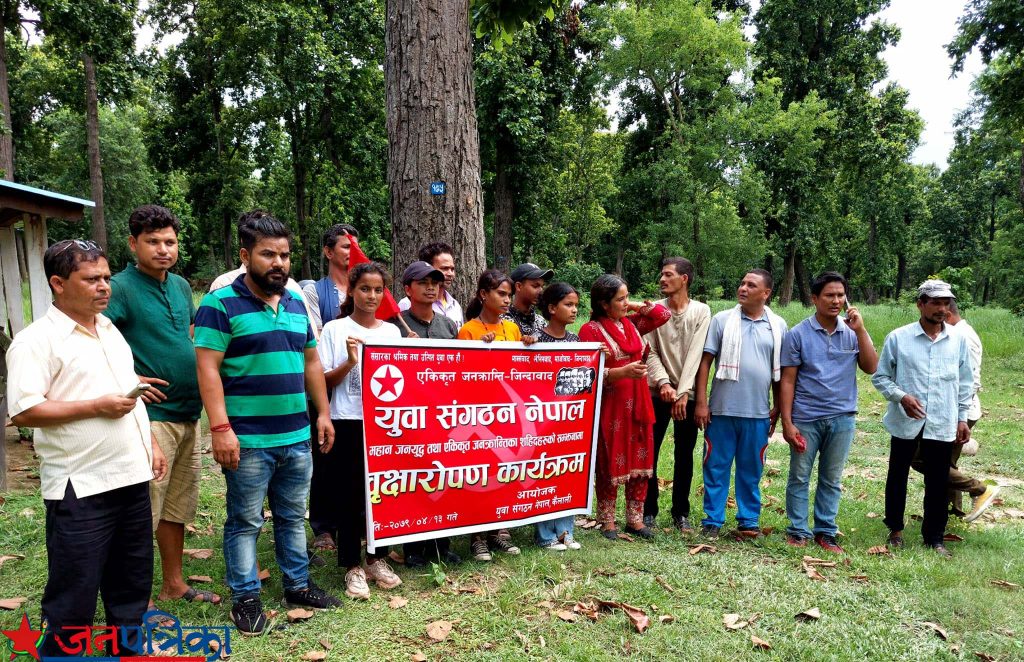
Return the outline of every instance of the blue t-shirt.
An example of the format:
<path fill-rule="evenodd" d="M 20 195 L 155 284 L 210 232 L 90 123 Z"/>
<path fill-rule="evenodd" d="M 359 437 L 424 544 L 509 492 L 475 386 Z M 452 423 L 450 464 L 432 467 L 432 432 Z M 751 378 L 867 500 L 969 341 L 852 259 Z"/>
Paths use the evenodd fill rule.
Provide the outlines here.
<path fill-rule="evenodd" d="M 856 378 L 857 362 L 860 349 L 857 335 L 840 317 L 835 331 L 829 334 L 813 315 L 795 326 L 785 337 L 782 344 L 781 365 L 785 367 L 798 367 L 792 415 L 793 422 L 810 422 L 840 415 L 857 413 L 857 389 Z"/>
<path fill-rule="evenodd" d="M 730 416 L 748 418 L 769 418 L 769 391 L 772 381 L 772 360 L 774 341 L 771 326 L 766 312 L 759 320 L 752 320 L 740 311 L 741 337 L 739 380 L 721 380 L 716 376 L 712 383 L 709 405 L 712 415 Z M 703 352 L 715 355 L 717 360 L 726 323 L 734 311 L 730 309 L 717 314 L 712 318 Z"/>

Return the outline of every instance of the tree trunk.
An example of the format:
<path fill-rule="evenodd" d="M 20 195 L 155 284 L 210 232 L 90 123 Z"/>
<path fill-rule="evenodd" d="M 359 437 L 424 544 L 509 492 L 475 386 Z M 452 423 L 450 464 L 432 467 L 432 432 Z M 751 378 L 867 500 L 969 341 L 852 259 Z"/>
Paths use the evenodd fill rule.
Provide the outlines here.
<path fill-rule="evenodd" d="M 802 257 L 802 253 L 798 251 L 795 258 L 795 276 L 797 289 L 802 306 L 808 307 L 812 306 L 810 286 L 810 279 L 808 276 L 807 270 Z"/>
<path fill-rule="evenodd" d="M 297 112 L 294 108 L 291 112 L 292 118 L 288 125 L 290 137 L 291 151 L 294 181 L 294 196 L 296 219 L 300 244 L 302 251 L 302 260 L 300 274 L 300 280 L 311 279 L 310 243 L 308 235 L 306 205 L 307 168 L 306 163 L 301 154 Z"/>
<path fill-rule="evenodd" d="M 493 230 L 493 245 L 494 267 L 507 273 L 511 267 L 513 239 L 514 195 L 508 180 L 506 165 L 499 155 L 498 159 L 494 194 L 495 204 L 495 210 Z"/>
<path fill-rule="evenodd" d="M 616 246 L 616 261 L 615 265 L 614 274 L 621 276 L 623 272 L 624 264 L 623 265 L 624 252 L 624 248 L 621 242 Z"/>
<path fill-rule="evenodd" d="M 387 177 L 390 195 L 393 273 L 399 273 L 416 258 L 419 246 L 430 241 L 445 241 L 453 246 L 457 268 L 455 295 L 465 302 L 472 291 L 480 273 L 485 267 L 485 240 L 480 173 L 480 156 L 473 83 L 472 52 L 468 0 L 388 0 L 385 35 L 385 65 L 388 148 Z M 431 195 L 432 182 L 444 182 L 447 191 L 442 195 Z"/>
<path fill-rule="evenodd" d="M 792 293 L 795 277 L 796 255 L 796 248 L 795 241 L 791 241 L 787 247 L 785 256 L 783 277 L 778 289 L 778 305 L 781 307 L 787 306 L 792 300 Z"/>
<path fill-rule="evenodd" d="M 905 250 L 901 250 L 898 254 L 897 259 L 897 271 L 893 298 L 898 300 L 901 293 L 905 286 L 907 269 L 907 259 Z"/>
<path fill-rule="evenodd" d="M 99 134 L 98 104 L 95 67 L 92 56 L 84 53 L 82 57 L 85 72 L 86 94 L 86 123 L 87 145 L 90 185 L 92 198 L 95 205 L 92 214 L 92 240 L 106 249 L 107 243 L 107 236 L 105 224 L 103 193 L 103 179 L 101 166 Z"/>
<path fill-rule="evenodd" d="M 997 194 L 994 189 L 990 197 L 990 212 L 988 232 L 988 244 L 986 250 L 986 255 L 990 261 L 996 232 L 996 214 Z M 982 305 L 986 305 L 990 302 L 991 288 L 991 275 L 986 275 L 984 281 L 984 287 L 982 297 Z"/>
<path fill-rule="evenodd" d="M 222 230 L 223 252 L 225 271 L 229 271 L 234 269 L 239 261 L 239 258 L 233 252 L 233 238 L 235 230 L 234 216 L 229 210 L 225 209 L 222 213 Z"/>
<path fill-rule="evenodd" d="M 3 116 L 3 123 L 0 132 L 0 167 L 3 171 L 3 178 L 9 181 L 14 181 L 14 153 L 9 92 L 9 82 L 6 58 L 6 22 L 2 12 L 0 12 L 0 110 Z"/>
<path fill-rule="evenodd" d="M 694 279 L 697 285 L 696 289 L 697 293 L 703 294 L 706 290 L 705 269 L 705 262 L 703 252 L 701 249 L 701 236 L 700 217 L 698 212 L 694 217 L 692 234 L 694 257 L 693 263 L 694 271 Z"/>
<path fill-rule="evenodd" d="M 869 227 L 867 245 L 867 255 L 871 268 L 865 289 L 865 299 L 867 304 L 872 305 L 878 302 L 877 268 L 875 270 L 877 238 L 877 217 L 872 214 L 869 221 Z"/>

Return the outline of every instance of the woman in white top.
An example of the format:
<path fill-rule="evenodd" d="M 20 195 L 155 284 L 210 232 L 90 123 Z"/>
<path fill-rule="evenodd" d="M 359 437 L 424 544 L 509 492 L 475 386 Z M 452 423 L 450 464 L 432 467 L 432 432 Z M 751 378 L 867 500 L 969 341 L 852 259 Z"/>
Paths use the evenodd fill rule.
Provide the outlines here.
<path fill-rule="evenodd" d="M 336 439 L 332 454 L 342 454 L 332 464 L 338 474 L 331 478 L 338 490 L 337 499 L 338 530 L 337 534 L 338 566 L 346 568 L 345 592 L 350 598 L 369 599 L 368 578 L 374 580 L 379 588 L 392 589 L 403 583 L 386 562 L 387 547 L 377 547 L 374 555 L 367 554 L 365 563 L 361 563 L 361 540 L 365 535 L 364 505 L 366 501 L 360 366 L 358 360 L 358 344 L 370 338 L 401 338 L 400 330 L 395 325 L 375 319 L 375 314 L 384 297 L 389 277 L 383 265 L 372 262 L 358 264 L 349 271 L 348 295 L 342 305 L 339 318 L 324 325 L 318 348 L 328 389 L 331 393 L 330 409 Z"/>

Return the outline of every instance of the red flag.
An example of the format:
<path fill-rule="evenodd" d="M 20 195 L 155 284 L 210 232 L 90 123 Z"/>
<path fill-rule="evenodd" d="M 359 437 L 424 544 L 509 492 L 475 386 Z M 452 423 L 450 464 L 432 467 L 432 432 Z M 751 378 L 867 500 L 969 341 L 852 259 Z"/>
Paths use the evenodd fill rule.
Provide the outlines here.
<path fill-rule="evenodd" d="M 386 321 L 400 315 L 400 310 L 390 290 L 385 289 L 384 298 L 377 310 L 375 314 L 376 319 Z M 366 263 L 371 261 L 360 248 L 355 237 L 351 235 L 347 235 L 351 243 L 349 263 L 350 269 L 359 264 Z"/>

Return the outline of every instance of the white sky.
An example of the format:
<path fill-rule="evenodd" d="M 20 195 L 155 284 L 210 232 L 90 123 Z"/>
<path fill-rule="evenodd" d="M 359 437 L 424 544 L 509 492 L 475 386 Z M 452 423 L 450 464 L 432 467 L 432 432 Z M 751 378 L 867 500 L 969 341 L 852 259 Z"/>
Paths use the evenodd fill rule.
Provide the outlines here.
<path fill-rule="evenodd" d="M 909 105 L 919 111 L 925 122 L 920 146 L 913 156 L 914 162 L 922 164 L 935 163 L 944 169 L 948 153 L 953 145 L 953 121 L 957 112 L 967 107 L 970 101 L 970 85 L 983 66 L 978 55 L 973 52 L 965 63 L 964 71 L 951 80 L 951 62 L 943 47 L 952 40 L 957 30 L 957 20 L 963 12 L 965 0 L 892 0 L 890 7 L 880 14 L 883 19 L 898 26 L 903 33 L 897 46 L 886 49 L 883 55 L 889 67 L 889 77 L 910 91 Z"/>

